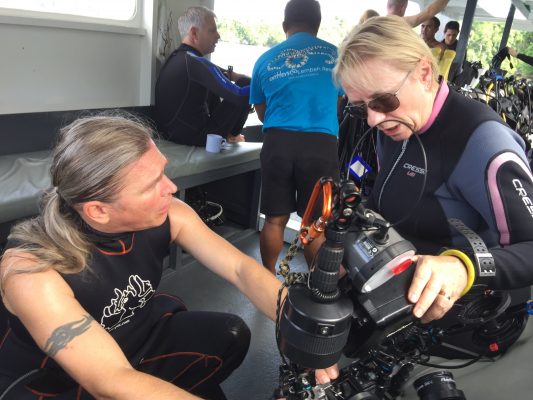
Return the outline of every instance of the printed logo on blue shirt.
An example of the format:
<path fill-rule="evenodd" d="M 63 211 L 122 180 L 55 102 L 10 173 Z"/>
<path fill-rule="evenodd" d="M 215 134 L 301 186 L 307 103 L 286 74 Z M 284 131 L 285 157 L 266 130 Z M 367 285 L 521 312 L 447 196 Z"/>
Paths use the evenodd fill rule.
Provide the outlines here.
<path fill-rule="evenodd" d="M 330 48 L 319 45 L 315 45 L 300 49 L 295 49 L 291 48 L 283 50 L 271 61 L 267 65 L 267 71 L 275 73 L 269 77 L 269 81 L 271 81 L 282 78 L 304 77 L 312 75 L 316 75 L 320 72 L 326 72 L 330 73 L 335 63 L 336 53 Z M 317 56 L 325 58 L 323 66 L 304 68 L 309 62 L 311 57 Z"/>

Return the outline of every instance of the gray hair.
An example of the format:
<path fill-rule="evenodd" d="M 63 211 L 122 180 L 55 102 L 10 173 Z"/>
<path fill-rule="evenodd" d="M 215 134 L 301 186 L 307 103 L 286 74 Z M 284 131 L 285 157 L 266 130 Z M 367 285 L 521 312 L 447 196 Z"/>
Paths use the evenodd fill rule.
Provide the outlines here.
<path fill-rule="evenodd" d="M 9 274 L 41 271 L 52 268 L 63 274 L 77 273 L 85 269 L 92 246 L 81 229 L 83 222 L 79 214 L 82 203 L 95 200 L 105 202 L 113 202 L 123 187 L 124 168 L 136 161 L 148 150 L 153 136 L 151 129 L 131 116 L 112 116 L 102 115 L 77 119 L 69 125 L 60 130 L 59 140 L 54 150 L 52 164 L 50 169 L 52 188 L 43 195 L 41 202 L 41 213 L 38 217 L 19 223 L 12 228 L 9 237 L 17 246 L 7 250 L 2 260 L 0 283 L 2 290 L 5 280 Z M 20 258 L 33 260 L 26 266 L 13 266 Z"/>
<path fill-rule="evenodd" d="M 206 17 L 210 16 L 216 19 L 215 13 L 211 10 L 203 6 L 196 6 L 190 7 L 178 18 L 178 29 L 182 40 L 188 35 L 192 27 L 196 27 L 201 28 L 205 21 Z"/>

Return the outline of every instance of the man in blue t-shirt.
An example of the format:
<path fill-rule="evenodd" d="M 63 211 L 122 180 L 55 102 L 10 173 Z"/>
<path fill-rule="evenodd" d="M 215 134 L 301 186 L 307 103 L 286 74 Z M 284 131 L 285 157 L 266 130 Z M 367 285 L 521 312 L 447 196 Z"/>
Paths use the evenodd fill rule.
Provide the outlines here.
<path fill-rule="evenodd" d="M 295 211 L 302 217 L 315 184 L 321 176 L 339 177 L 337 149 L 338 121 L 337 116 L 338 101 L 342 93 L 333 81 L 331 71 L 335 64 L 337 53 L 335 46 L 316 37 L 321 21 L 320 4 L 315 0 L 291 0 L 286 5 L 283 26 L 287 39 L 262 55 L 254 65 L 250 93 L 250 103 L 254 105 L 259 117 L 263 122 L 264 142 L 261 154 L 262 193 L 261 210 L 266 216 L 265 224 L 261 232 L 260 245 L 263 264 L 274 273 L 276 262 L 283 245 L 283 233 L 291 213 Z M 306 247 L 306 258 L 309 263 L 318 245 L 316 240 L 314 244 Z M 321 212 L 321 207 L 315 208 Z"/>

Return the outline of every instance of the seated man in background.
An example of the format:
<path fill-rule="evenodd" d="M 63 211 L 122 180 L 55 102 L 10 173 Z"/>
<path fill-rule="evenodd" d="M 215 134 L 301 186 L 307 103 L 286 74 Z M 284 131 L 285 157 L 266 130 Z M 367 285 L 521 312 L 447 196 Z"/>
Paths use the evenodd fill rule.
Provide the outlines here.
<path fill-rule="evenodd" d="M 164 173 L 167 161 L 153 142 L 151 130 L 139 122 L 117 116 L 96 116 L 79 119 L 61 130 L 50 170 L 52 187 L 43 197 L 40 216 L 12 227 L 5 253 L 0 260 L 0 287 L 4 306 L 0 317 L 9 320 L 9 330 L 0 333 L 3 339 L 0 348 L 0 396 L 4 398 L 4 390 L 24 376 L 32 379 L 10 391 L 8 398 L 22 400 L 36 399 L 40 392 L 61 400 L 116 399 L 197 399 L 192 393 L 207 399 L 226 399 L 219 385 L 240 365 L 248 350 L 251 332 L 240 317 L 227 313 L 186 311 L 179 298 L 156 292 L 162 277 L 164 259 L 169 255 L 169 245 L 175 242 L 213 272 L 235 285 L 267 316 L 274 320 L 280 282 L 253 259 L 238 250 L 208 228 L 188 205 L 172 196 L 178 188 Z"/>
<path fill-rule="evenodd" d="M 419 13 L 411 16 L 404 16 L 408 4 L 408 0 L 388 0 L 387 5 L 387 15 L 396 15 L 404 18 L 407 23 L 414 28 L 422 23 L 422 22 L 427 20 L 434 16 L 440 12 L 445 8 L 449 1 L 450 0 L 435 0 Z"/>
<path fill-rule="evenodd" d="M 245 141 L 241 132 L 250 110 L 248 103 L 250 79 L 229 69 L 225 72 L 204 57 L 213 52 L 220 37 L 217 30 L 214 12 L 204 7 L 189 7 L 178 21 L 178 26 L 183 42 L 168 58 L 161 70 L 156 84 L 155 93 L 156 117 L 159 129 L 167 139 L 180 144 L 199 146 L 205 146 L 207 133 L 215 133 L 227 138 L 228 142 Z"/>
<path fill-rule="evenodd" d="M 338 179 L 339 173 L 337 149 L 338 124 L 337 111 L 339 97 L 342 93 L 333 81 L 331 73 L 336 59 L 336 47 L 316 37 L 321 21 L 320 4 L 315 0 L 291 0 L 286 5 L 283 26 L 287 39 L 262 55 L 255 64 L 252 76 L 250 102 L 254 104 L 259 118 L 263 122 L 264 142 L 261 153 L 261 175 L 262 179 L 261 208 L 266 217 L 260 238 L 260 247 L 263 264 L 274 274 L 278 256 L 283 246 L 284 230 L 292 212 L 296 211 L 302 217 L 315 184 L 321 176 L 330 176 Z M 309 264 L 320 241 L 316 240 L 305 248 L 306 259 Z"/>

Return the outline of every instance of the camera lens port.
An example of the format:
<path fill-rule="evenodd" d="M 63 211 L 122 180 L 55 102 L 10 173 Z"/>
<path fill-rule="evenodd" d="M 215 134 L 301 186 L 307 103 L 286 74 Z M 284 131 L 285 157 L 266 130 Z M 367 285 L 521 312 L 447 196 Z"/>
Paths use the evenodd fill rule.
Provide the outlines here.
<path fill-rule="evenodd" d="M 465 400 L 464 393 L 456 388 L 456 383 L 451 372 L 447 371 L 439 371 L 427 374 L 417 379 L 413 384 L 420 400 Z"/>

